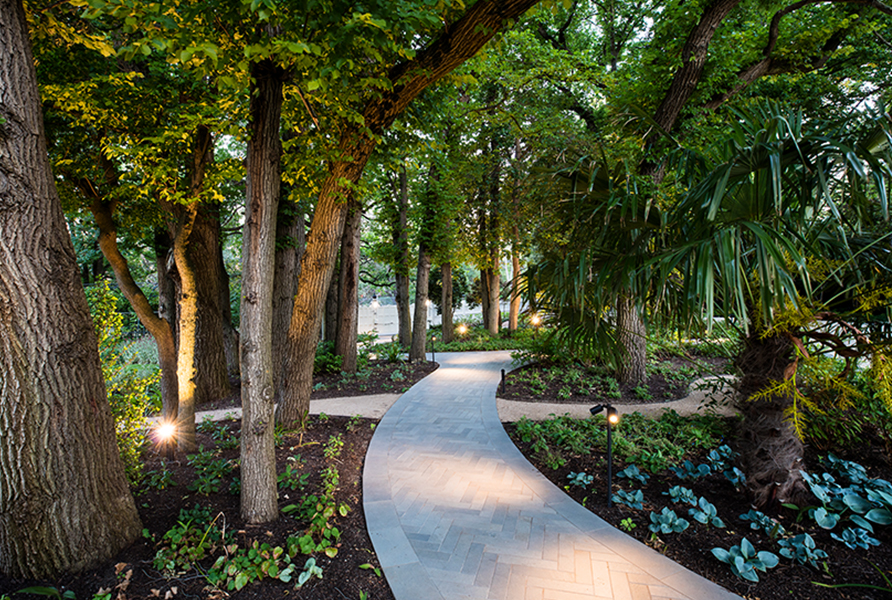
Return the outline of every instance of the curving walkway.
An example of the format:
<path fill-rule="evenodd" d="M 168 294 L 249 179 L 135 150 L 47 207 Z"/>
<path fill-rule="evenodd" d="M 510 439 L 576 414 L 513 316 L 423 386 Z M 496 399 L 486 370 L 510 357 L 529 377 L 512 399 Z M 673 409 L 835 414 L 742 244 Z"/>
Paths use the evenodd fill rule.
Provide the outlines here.
<path fill-rule="evenodd" d="M 364 510 L 374 548 L 397 600 L 524 599 L 655 599 L 727 600 L 740 598 L 675 563 L 614 528 L 573 501 L 528 463 L 505 434 L 496 411 L 495 394 L 502 369 L 511 369 L 509 352 L 436 354 L 441 367 L 401 396 L 380 422 L 368 450 L 363 477 Z"/>

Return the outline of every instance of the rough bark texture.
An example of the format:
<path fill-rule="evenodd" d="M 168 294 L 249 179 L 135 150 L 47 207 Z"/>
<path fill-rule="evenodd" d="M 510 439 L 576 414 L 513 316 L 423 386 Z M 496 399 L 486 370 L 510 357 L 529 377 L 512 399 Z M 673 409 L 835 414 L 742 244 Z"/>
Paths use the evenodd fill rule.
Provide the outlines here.
<path fill-rule="evenodd" d="M 430 310 L 428 294 L 430 268 L 431 264 L 427 247 L 422 242 L 419 246 L 419 254 L 416 273 L 416 287 L 412 341 L 409 354 L 409 361 L 421 361 L 425 359 L 428 316 Z"/>
<path fill-rule="evenodd" d="M 241 515 L 249 523 L 261 523 L 273 520 L 278 516 L 274 437 L 274 391 L 271 343 L 272 305 L 277 212 L 281 182 L 281 144 L 279 132 L 285 73 L 269 60 L 251 64 L 252 88 L 250 116 L 250 140 L 248 146 L 248 175 L 245 223 L 243 237 L 241 323 L 240 327 L 242 375 L 241 398 L 243 413 L 240 442 L 241 494 Z"/>
<path fill-rule="evenodd" d="M 188 262 L 192 269 L 197 299 L 198 319 L 196 333 L 195 367 L 196 371 L 196 405 L 220 399 L 229 395 L 230 391 L 228 367 L 225 345 L 224 313 L 229 304 L 228 292 L 224 306 L 220 285 L 223 277 L 220 271 L 222 267 L 219 217 L 216 210 L 206 206 L 200 206 L 188 244 Z"/>
<path fill-rule="evenodd" d="M 134 310 L 140 321 L 155 341 L 158 353 L 161 376 L 162 418 L 171 423 L 175 422 L 178 412 L 177 357 L 177 353 L 173 330 L 169 321 L 156 315 L 144 294 L 131 274 L 128 263 L 120 251 L 117 242 L 117 234 L 113 216 L 113 204 L 104 202 L 98 195 L 93 195 L 91 210 L 99 232 L 99 248 L 112 268 L 119 288 Z"/>
<path fill-rule="evenodd" d="M 395 269 L 396 285 L 396 302 L 398 317 L 398 333 L 399 345 L 404 348 L 408 348 L 411 342 L 412 327 L 411 322 L 409 290 L 409 255 L 408 232 L 408 183 L 405 165 L 403 165 L 399 174 L 399 190 L 398 199 L 399 203 L 398 224 L 394 231 L 394 241 L 398 254 L 398 261 Z"/>
<path fill-rule="evenodd" d="M 441 299 L 442 313 L 442 342 L 446 344 L 450 343 L 454 338 L 453 309 L 453 290 L 452 267 L 451 262 L 446 262 L 441 265 L 442 293 Z"/>
<path fill-rule="evenodd" d="M 500 274 L 498 268 L 499 254 L 497 250 L 492 251 L 494 268 L 489 268 L 481 271 L 481 283 L 484 302 L 483 306 L 484 310 L 484 325 L 491 336 L 498 336 L 500 328 Z"/>
<path fill-rule="evenodd" d="M 375 138 L 350 127 L 342 132 L 337 155 L 352 157 L 350 162 L 335 160 L 329 166 L 328 175 L 322 183 L 301 268 L 297 294 L 288 337 L 286 386 L 279 418 L 286 424 L 298 423 L 308 413 L 314 355 L 325 295 L 331 278 L 345 216 L 349 185 L 358 181 L 375 146 Z M 510 20 L 523 14 L 537 0 L 491 0 L 474 3 L 460 19 L 445 26 L 440 36 L 411 60 L 397 65 L 389 75 L 393 88 L 370 99 L 363 112 L 363 121 L 372 134 L 381 134 L 425 88 L 443 77 L 470 58 Z"/>
<path fill-rule="evenodd" d="M 636 386 L 642 384 L 646 379 L 646 327 L 639 314 L 634 299 L 624 295 L 618 299 L 616 308 L 617 330 L 620 357 L 617 376 L 620 382 Z"/>
<path fill-rule="evenodd" d="M 351 200 L 342 238 L 341 251 L 341 264 L 339 285 L 338 330 L 335 345 L 335 354 L 342 357 L 341 371 L 348 373 L 355 373 L 357 368 L 358 312 L 359 308 L 358 295 L 358 286 L 360 251 L 360 231 L 362 211 L 358 202 Z"/>
<path fill-rule="evenodd" d="M 296 291 L 300 257 L 305 241 L 305 227 L 303 215 L 297 213 L 297 207 L 292 203 L 286 203 L 282 199 L 277 219 L 275 270 L 273 295 L 272 338 L 272 349 L 274 360 L 274 379 L 277 398 L 280 396 L 282 375 L 284 367 L 284 350 L 287 340 L 287 333 L 293 307 L 293 302 Z"/>
<path fill-rule="evenodd" d="M 512 275 L 510 304 L 509 323 L 508 327 L 509 331 L 513 333 L 517 330 L 521 305 L 521 297 L 516 283 L 520 280 L 521 275 L 520 266 L 520 255 L 518 247 L 519 231 L 515 224 L 514 231 L 514 242 L 512 250 Z"/>
<path fill-rule="evenodd" d="M 173 255 L 179 282 L 179 299 L 178 306 L 179 324 L 177 369 L 178 397 L 177 441 L 182 452 L 191 453 L 197 450 L 195 438 L 195 408 L 198 401 L 198 371 L 196 363 L 196 347 L 199 334 L 199 287 L 195 269 L 191 261 L 189 247 L 192 234 L 200 208 L 199 194 L 202 187 L 205 170 L 211 154 L 212 138 L 210 130 L 200 125 L 196 130 L 193 151 L 193 163 L 191 167 L 190 196 L 195 199 L 189 204 L 178 208 L 179 215 L 174 228 Z"/>
<path fill-rule="evenodd" d="M 784 411 L 792 405 L 790 396 L 774 397 L 750 402 L 750 397 L 772 383 L 784 380 L 788 369 L 793 363 L 793 343 L 790 337 L 776 334 L 764 337 L 754 331 L 745 339 L 743 349 L 735 361 L 742 374 L 738 390 L 744 400 L 740 407 L 744 417 L 742 428 L 742 460 L 748 488 L 753 498 L 753 505 L 760 508 L 779 503 L 794 503 L 800 506 L 809 504 L 811 499 L 800 473 L 804 448 L 792 427 L 784 418 Z"/>
<path fill-rule="evenodd" d="M 239 348 L 239 334 L 233 323 L 232 306 L 230 294 L 230 277 L 226 269 L 223 257 L 222 243 L 218 245 L 217 257 L 219 281 L 218 290 L 220 299 L 223 341 L 227 372 L 230 377 L 240 378 Z"/>
<path fill-rule="evenodd" d="M 100 368 L 97 344 L 75 258 L 48 161 L 39 98 L 24 11 L 20 1 L 0 0 L 0 235 L 0 431 L 0 571 L 19 578 L 52 578 L 63 572 L 76 572 L 105 562 L 138 536 L 141 526 L 116 447 L 113 424 Z"/>
<path fill-rule="evenodd" d="M 338 323 L 338 304 L 339 282 L 339 266 L 336 261 L 333 276 L 327 290 L 325 300 L 325 308 L 324 321 L 322 327 L 322 339 L 327 342 L 334 343 L 337 337 Z"/>
<path fill-rule="evenodd" d="M 177 328 L 174 324 L 178 323 L 176 295 L 176 286 L 171 274 L 172 254 L 171 250 L 172 242 L 168 231 L 159 228 L 155 233 L 153 245 L 155 254 L 156 274 L 158 285 L 159 302 L 158 311 L 158 316 L 172 325 L 172 332 L 176 346 L 178 343 L 178 333 Z"/>

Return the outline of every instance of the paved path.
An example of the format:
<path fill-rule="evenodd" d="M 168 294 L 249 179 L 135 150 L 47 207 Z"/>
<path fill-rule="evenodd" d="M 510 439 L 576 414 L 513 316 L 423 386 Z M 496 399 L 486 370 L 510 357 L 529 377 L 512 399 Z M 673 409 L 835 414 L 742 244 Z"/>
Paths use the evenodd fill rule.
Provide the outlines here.
<path fill-rule="evenodd" d="M 501 599 L 506 600 L 596 599 L 652 599 L 731 600 L 740 598 L 687 570 L 605 523 L 552 485 L 525 460 L 503 430 L 496 410 L 495 393 L 502 368 L 511 369 L 509 352 L 436 354 L 441 367 L 408 391 L 393 406 L 379 424 L 368 451 L 363 476 L 365 514 L 374 548 L 397 600 Z"/>

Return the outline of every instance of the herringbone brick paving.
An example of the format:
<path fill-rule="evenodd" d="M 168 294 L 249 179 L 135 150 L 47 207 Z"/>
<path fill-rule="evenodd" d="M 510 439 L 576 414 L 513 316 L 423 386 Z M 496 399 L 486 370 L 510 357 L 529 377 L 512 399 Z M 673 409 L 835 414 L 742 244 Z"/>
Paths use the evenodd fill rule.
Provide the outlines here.
<path fill-rule="evenodd" d="M 441 367 L 402 396 L 383 418 L 369 447 L 363 476 L 365 517 L 377 556 L 397 600 L 593 600 L 727 600 L 739 598 L 613 528 L 575 502 L 550 483 L 524 459 L 503 430 L 494 405 L 501 369 L 510 369 L 510 355 L 506 352 L 437 354 Z"/>

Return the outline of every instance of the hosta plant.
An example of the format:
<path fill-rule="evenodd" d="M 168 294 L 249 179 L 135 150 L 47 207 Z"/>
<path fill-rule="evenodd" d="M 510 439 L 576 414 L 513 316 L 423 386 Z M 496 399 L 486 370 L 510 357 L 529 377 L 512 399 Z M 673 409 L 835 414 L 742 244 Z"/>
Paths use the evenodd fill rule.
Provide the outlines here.
<path fill-rule="evenodd" d="M 848 547 L 853 550 L 858 548 L 867 549 L 871 546 L 876 546 L 880 545 L 880 541 L 870 536 L 868 531 L 859 527 L 855 528 L 847 528 L 843 531 L 841 536 L 831 532 L 832 538 L 843 543 Z"/>
<path fill-rule="evenodd" d="M 767 569 L 775 567 L 779 561 L 777 555 L 767 551 L 756 551 L 752 544 L 744 537 L 739 545 L 734 546 L 727 550 L 717 547 L 712 549 L 712 552 L 717 559 L 729 565 L 733 573 L 739 577 L 754 582 L 760 581 L 756 571 L 767 572 Z"/>
<path fill-rule="evenodd" d="M 679 516 L 671 509 L 664 507 L 660 513 L 651 512 L 650 516 L 651 524 L 649 528 L 652 532 L 665 534 L 672 533 L 681 533 L 689 527 L 689 522 Z"/>
<path fill-rule="evenodd" d="M 721 519 L 717 515 L 717 511 L 715 506 L 709 502 L 704 497 L 700 497 L 695 508 L 689 509 L 689 514 L 694 520 L 706 525 L 711 525 L 717 527 L 724 527 L 725 525 Z"/>
<path fill-rule="evenodd" d="M 794 560 L 800 564 L 808 564 L 817 569 L 818 567 L 817 561 L 822 560 L 827 558 L 827 554 L 823 551 L 816 548 L 814 540 L 808 533 L 804 533 L 792 537 L 784 538 L 777 541 L 780 548 L 780 554 L 786 558 Z"/>

